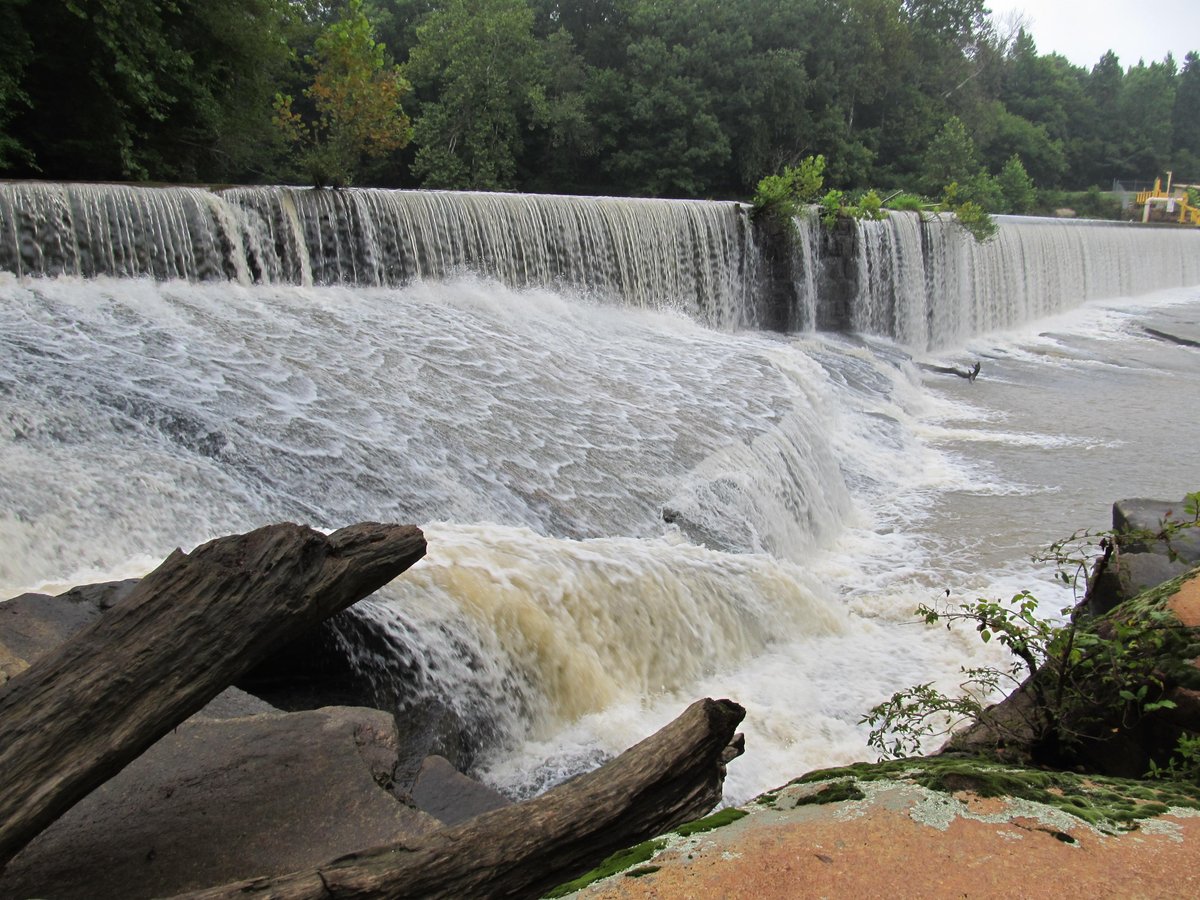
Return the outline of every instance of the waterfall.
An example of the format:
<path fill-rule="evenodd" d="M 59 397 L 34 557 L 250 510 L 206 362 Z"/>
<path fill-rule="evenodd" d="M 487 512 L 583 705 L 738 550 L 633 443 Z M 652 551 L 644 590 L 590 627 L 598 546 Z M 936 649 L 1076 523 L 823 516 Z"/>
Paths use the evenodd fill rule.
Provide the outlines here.
<path fill-rule="evenodd" d="M 1085 301 L 1144 295 L 1161 289 L 1200 284 L 1200 230 L 1150 227 L 1120 223 L 999 216 L 997 236 L 978 244 L 946 215 L 922 219 L 915 213 L 892 213 L 886 220 L 855 222 L 857 284 L 848 324 L 853 331 L 889 337 L 917 351 L 952 346 L 975 335 L 1012 327 L 1076 307 Z"/>
<path fill-rule="evenodd" d="M 12 183 L 0 185 L 0 268 L 22 276 L 135 277 L 193 280 L 235 279 L 246 283 L 259 249 L 246 229 L 244 217 L 211 191 L 195 188 L 154 189 L 115 185 Z"/>
<path fill-rule="evenodd" d="M 347 657 L 403 711 L 420 711 L 495 783 L 520 796 L 589 767 L 665 723 L 697 695 L 730 696 L 749 706 L 747 757 L 730 767 L 729 792 L 741 800 L 812 767 L 863 758 L 863 712 L 903 686 L 932 681 L 949 690 L 987 648 L 912 624 L 912 609 L 934 597 L 1009 595 L 1031 583 L 1027 555 L 1086 505 L 1059 486 L 1080 483 L 1108 503 L 1149 471 L 1162 480 L 1149 494 L 1193 487 L 1185 453 L 1200 417 L 1194 348 L 1153 341 L 1120 303 L 1083 310 L 1044 339 L 990 355 L 985 380 L 924 379 L 908 355 L 1096 300 L 1200 283 L 1200 232 L 1004 217 L 997 238 L 978 246 L 948 220 L 904 214 L 827 229 L 801 216 L 787 244 L 770 244 L 739 204 L 433 192 L 0 184 L 0 201 L 0 597 L 146 573 L 173 549 L 285 519 L 331 529 L 357 520 L 417 522 L 430 537 L 427 557 L 352 613 L 381 641 L 354 645 Z M 1191 328 L 1200 292 L 1145 300 Z M 1103 377 L 1108 416 L 1073 418 L 1065 412 L 1093 402 Z M 1020 559 L 1001 593 L 990 571 Z"/>
<path fill-rule="evenodd" d="M 767 327 L 798 331 L 827 327 L 890 338 L 916 352 L 955 345 L 976 334 L 1010 327 L 1092 301 L 1200 283 L 1200 230 L 1135 226 L 1121 223 L 1000 217 L 997 237 L 979 245 L 947 216 L 892 213 L 885 220 L 853 222 L 848 246 L 823 231 L 814 213 L 795 218 L 786 251 L 756 235 L 743 205 L 731 203 L 435 191 L 317 190 L 281 187 L 250 187 L 221 190 L 11 182 L 0 186 L 0 268 L 22 276 L 132 277 L 276 284 L 391 287 L 476 273 L 517 289 L 552 288 L 604 304 L 674 312 L 719 329 Z"/>
<path fill-rule="evenodd" d="M 477 272 L 515 288 L 550 287 L 569 289 L 599 302 L 677 312 L 718 327 L 753 327 L 759 320 L 753 292 L 757 256 L 744 206 L 732 203 L 425 191 L 342 190 L 328 191 L 278 187 L 229 189 L 216 193 L 194 188 L 138 188 L 125 186 L 18 183 L 0 185 L 0 267 L 19 274 L 127 277 L 381 287 Z"/>

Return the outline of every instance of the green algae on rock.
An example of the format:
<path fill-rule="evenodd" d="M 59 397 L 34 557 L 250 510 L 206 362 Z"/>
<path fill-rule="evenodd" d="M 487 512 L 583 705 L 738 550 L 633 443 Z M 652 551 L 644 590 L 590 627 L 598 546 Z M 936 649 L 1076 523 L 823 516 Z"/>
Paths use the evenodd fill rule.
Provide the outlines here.
<path fill-rule="evenodd" d="M 584 888 L 596 881 L 606 878 L 646 862 L 667 843 L 665 839 L 652 839 L 641 843 L 625 850 L 618 851 L 607 858 L 598 866 L 578 878 L 561 885 L 546 894 L 545 898 L 559 898 Z M 638 874 L 650 874 L 643 871 Z"/>
<path fill-rule="evenodd" d="M 685 824 L 675 829 L 673 833 L 683 837 L 687 837 L 712 830 L 730 824 L 747 815 L 747 811 L 731 807 L 719 811 L 708 816 Z"/>
<path fill-rule="evenodd" d="M 1053 807 L 1103 831 L 1136 830 L 1139 821 L 1163 814 L 1173 808 L 1200 810 L 1200 785 L 1182 781 L 1146 781 L 1060 771 L 1017 767 L 982 759 L 942 758 L 897 760 L 878 763 L 861 763 L 850 766 L 811 772 L 793 781 L 791 785 L 830 783 L 830 787 L 848 785 L 886 781 L 914 784 L 946 795 L 965 791 L 981 797 L 1014 798 Z"/>

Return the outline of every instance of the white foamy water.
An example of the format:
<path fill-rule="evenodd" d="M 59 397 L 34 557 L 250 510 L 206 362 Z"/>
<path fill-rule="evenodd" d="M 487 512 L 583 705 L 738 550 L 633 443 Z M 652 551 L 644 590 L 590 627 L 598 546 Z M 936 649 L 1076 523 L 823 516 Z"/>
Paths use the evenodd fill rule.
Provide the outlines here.
<path fill-rule="evenodd" d="M 723 330 L 748 321 L 730 209 L 649 205 L 643 222 L 633 205 L 438 197 L 397 199 L 369 193 L 334 199 L 253 191 L 243 203 L 303 244 L 296 284 L 249 283 L 265 234 L 210 197 L 180 196 L 166 212 L 199 216 L 178 226 L 199 247 L 212 221 L 245 242 L 244 269 L 201 283 L 124 278 L 0 278 L 0 595 L 142 573 L 174 548 L 283 519 L 331 529 L 358 520 L 413 521 L 427 529 L 429 556 L 359 610 L 385 631 L 406 671 L 401 705 L 428 702 L 455 714 L 486 779 L 524 796 L 626 748 L 704 695 L 728 696 L 747 706 L 747 755 L 730 766 L 728 797 L 737 802 L 811 768 L 869 757 L 861 715 L 896 689 L 928 680 L 950 689 L 984 650 L 973 638 L 913 624 L 919 602 L 1038 590 L 1050 612 L 1068 600 L 1030 553 L 1081 525 L 1107 526 L 1110 502 L 1128 495 L 1180 496 L 1200 483 L 1195 454 L 1200 418 L 1198 351 L 1149 337 L 1145 324 L 1197 323 L 1197 289 L 1089 305 L 1051 319 L 1037 316 L 1127 289 L 1099 259 L 1060 296 L 1053 255 L 1131 252 L 1121 240 L 1089 226 L 1023 223 L 992 249 L 967 248 L 936 229 L 937 252 L 922 260 L 915 217 L 873 228 L 859 264 L 888 287 L 856 298 L 855 324 L 884 338 Z M 376 251 L 404 229 L 386 217 L 421 204 L 460 223 L 454 251 L 498 241 L 505 284 L 477 274 L 389 285 L 387 273 L 345 279 L 374 286 L 320 285 L 316 272 L 381 263 Z M 680 245 L 668 272 L 622 296 L 621 280 L 656 268 L 644 247 L 627 246 L 596 288 L 586 278 L 596 228 L 618 247 L 645 229 L 696 231 L 696 247 L 712 247 L 713 272 L 680 282 L 691 251 Z M 578 278 L 520 289 L 516 283 L 558 280 L 549 256 L 530 257 L 496 225 L 500 207 L 524 209 L 523 230 L 565 221 Z M 343 246 L 323 261 L 310 252 L 328 237 L 315 207 L 327 201 L 358 212 L 378 206 L 386 222 L 370 251 Z M 146 213 L 135 197 L 82 190 L 71 202 L 100 204 L 120 224 Z M 925 363 L 984 366 L 976 383 L 919 370 L 895 337 L 914 351 L 945 347 Z M 808 278 L 798 319 L 817 320 L 817 280 Z M 818 265 L 809 230 L 805 274 Z M 41 191 L 56 204 L 71 192 Z M 20 259 L 41 259 L 22 243 Z"/>

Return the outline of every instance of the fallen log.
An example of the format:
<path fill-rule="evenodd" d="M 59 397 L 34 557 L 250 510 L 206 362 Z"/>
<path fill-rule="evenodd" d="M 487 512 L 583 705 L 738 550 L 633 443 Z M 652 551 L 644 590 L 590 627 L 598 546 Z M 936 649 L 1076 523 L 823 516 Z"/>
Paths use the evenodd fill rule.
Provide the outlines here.
<path fill-rule="evenodd" d="M 121 602 L 0 688 L 0 768 L 5 782 L 0 798 L 0 867 L 51 822 L 138 756 L 165 733 L 198 710 L 273 649 L 381 587 L 424 555 L 426 541 L 416 527 L 363 523 L 326 536 L 304 526 L 281 524 L 211 541 L 188 554 L 176 550 Z"/>
<path fill-rule="evenodd" d="M 481 815 L 466 823 L 396 844 L 367 850 L 336 859 L 313 870 L 276 877 L 264 877 L 184 895 L 189 900 L 230 900 L 252 896 L 256 900 L 330 900 L 334 898 L 495 898 L 534 897 L 594 867 L 607 856 L 707 813 L 720 800 L 726 762 L 742 752 L 741 736 L 733 734 L 745 711 L 732 701 L 704 699 L 693 704 L 676 720 L 597 770 L 567 782 L 534 799 Z"/>

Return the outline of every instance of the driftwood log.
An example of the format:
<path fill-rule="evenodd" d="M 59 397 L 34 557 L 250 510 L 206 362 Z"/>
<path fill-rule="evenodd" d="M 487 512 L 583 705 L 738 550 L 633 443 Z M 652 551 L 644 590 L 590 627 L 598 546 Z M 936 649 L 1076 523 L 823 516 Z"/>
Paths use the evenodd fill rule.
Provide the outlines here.
<path fill-rule="evenodd" d="M 282 524 L 211 541 L 188 554 L 176 550 L 123 601 L 0 688 L 0 766 L 4 787 L 0 794 L 0 867 L 51 822 L 138 756 L 165 733 L 198 710 L 273 649 L 381 587 L 424 555 L 425 539 L 416 527 L 363 523 L 326 535 L 300 525 Z"/>
<path fill-rule="evenodd" d="M 597 770 L 564 783 L 537 798 L 479 816 L 459 826 L 336 859 L 316 869 L 277 877 L 265 877 L 185 895 L 188 900 L 228 900 L 251 897 L 255 900 L 330 900 L 334 898 L 495 898 L 538 897 L 547 890 L 590 869 L 612 853 L 707 813 L 720 801 L 726 761 L 741 753 L 741 737 L 734 732 L 745 711 L 732 701 L 704 699 L 693 704 L 675 721 Z"/>

